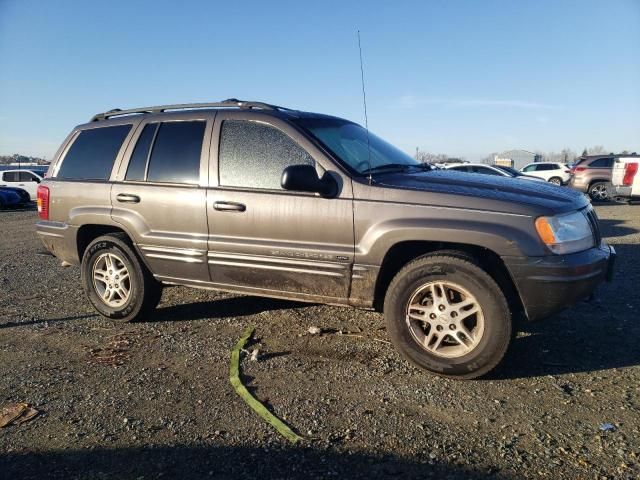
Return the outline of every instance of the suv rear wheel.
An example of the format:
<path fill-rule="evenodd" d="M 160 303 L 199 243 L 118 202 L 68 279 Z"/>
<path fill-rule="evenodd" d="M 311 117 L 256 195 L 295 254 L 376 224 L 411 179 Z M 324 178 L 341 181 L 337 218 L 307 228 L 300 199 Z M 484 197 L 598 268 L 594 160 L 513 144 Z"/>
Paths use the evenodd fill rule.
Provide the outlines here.
<path fill-rule="evenodd" d="M 418 367 L 440 375 L 462 379 L 469 379 L 481 376 L 493 369 L 501 360 L 506 352 L 511 338 L 511 317 L 507 302 L 500 288 L 490 276 L 467 257 L 448 252 L 431 254 L 419 258 L 404 266 L 391 282 L 385 299 L 384 310 L 388 332 L 395 346 L 405 358 Z"/>
<path fill-rule="evenodd" d="M 595 201 L 604 201 L 608 199 L 607 182 L 603 182 L 599 181 L 600 182 L 595 182 L 591 184 L 589 188 L 588 193 L 591 199 Z"/>
<path fill-rule="evenodd" d="M 126 235 L 122 234 L 111 234 L 97 238 L 89 244 L 83 256 L 81 270 L 81 278 L 85 293 L 96 310 L 105 317 L 127 321 L 134 321 L 139 319 L 156 307 L 159 302 L 162 292 L 162 285 L 156 280 L 137 256 L 128 243 Z"/>

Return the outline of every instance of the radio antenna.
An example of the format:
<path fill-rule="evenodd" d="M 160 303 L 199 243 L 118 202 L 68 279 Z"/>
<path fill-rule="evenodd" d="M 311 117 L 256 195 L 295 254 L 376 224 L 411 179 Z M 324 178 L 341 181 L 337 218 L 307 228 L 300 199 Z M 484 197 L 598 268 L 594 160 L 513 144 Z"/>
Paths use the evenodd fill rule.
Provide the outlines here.
<path fill-rule="evenodd" d="M 361 73 L 361 79 L 363 99 L 364 112 L 365 120 L 365 126 L 367 138 L 367 147 L 368 157 L 367 159 L 369 175 L 369 185 L 373 184 L 372 183 L 371 160 L 370 141 L 369 137 L 368 120 L 367 111 L 366 96 L 362 53 L 360 32 L 361 31 L 357 30 L 359 53 Z"/>

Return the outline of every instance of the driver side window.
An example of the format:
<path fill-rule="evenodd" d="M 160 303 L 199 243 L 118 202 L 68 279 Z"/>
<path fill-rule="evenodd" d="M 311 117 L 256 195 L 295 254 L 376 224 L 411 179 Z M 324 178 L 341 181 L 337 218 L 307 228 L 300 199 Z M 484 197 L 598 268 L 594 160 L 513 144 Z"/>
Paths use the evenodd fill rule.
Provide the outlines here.
<path fill-rule="evenodd" d="M 536 170 L 536 165 L 529 165 L 523 169 L 523 172 L 531 172 Z"/>
<path fill-rule="evenodd" d="M 237 187 L 281 190 L 281 177 L 285 168 L 292 165 L 308 165 L 315 166 L 315 162 L 308 152 L 287 135 L 275 127 L 251 121 L 241 120 L 226 120 L 222 123 L 218 161 L 220 185 Z"/>

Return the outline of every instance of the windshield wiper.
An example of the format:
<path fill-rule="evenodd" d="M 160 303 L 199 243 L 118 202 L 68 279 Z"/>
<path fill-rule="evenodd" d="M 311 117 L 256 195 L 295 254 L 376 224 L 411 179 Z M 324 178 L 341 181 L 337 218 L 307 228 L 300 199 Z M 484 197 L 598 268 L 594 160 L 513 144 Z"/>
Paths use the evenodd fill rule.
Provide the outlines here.
<path fill-rule="evenodd" d="M 405 171 L 412 168 L 416 168 L 428 170 L 432 168 L 425 164 L 410 164 L 390 163 L 369 168 L 359 173 L 366 175 L 366 174 L 381 173 L 390 173 L 396 171 Z"/>

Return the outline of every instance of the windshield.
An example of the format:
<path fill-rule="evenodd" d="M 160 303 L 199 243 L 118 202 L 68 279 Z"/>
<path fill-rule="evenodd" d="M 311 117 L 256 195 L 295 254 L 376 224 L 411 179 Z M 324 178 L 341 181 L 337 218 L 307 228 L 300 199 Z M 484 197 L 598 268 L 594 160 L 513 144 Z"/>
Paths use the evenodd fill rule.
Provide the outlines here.
<path fill-rule="evenodd" d="M 335 118 L 301 118 L 294 121 L 323 144 L 327 149 L 352 170 L 359 174 L 365 175 L 371 173 L 385 173 L 415 169 L 422 169 L 431 170 L 430 166 L 421 163 L 397 148 L 371 133 L 367 134 L 367 130 L 359 125 L 348 121 Z"/>
<path fill-rule="evenodd" d="M 523 174 L 519 171 L 513 168 L 504 166 L 496 165 L 493 166 L 511 175 L 512 176 L 523 176 Z"/>

